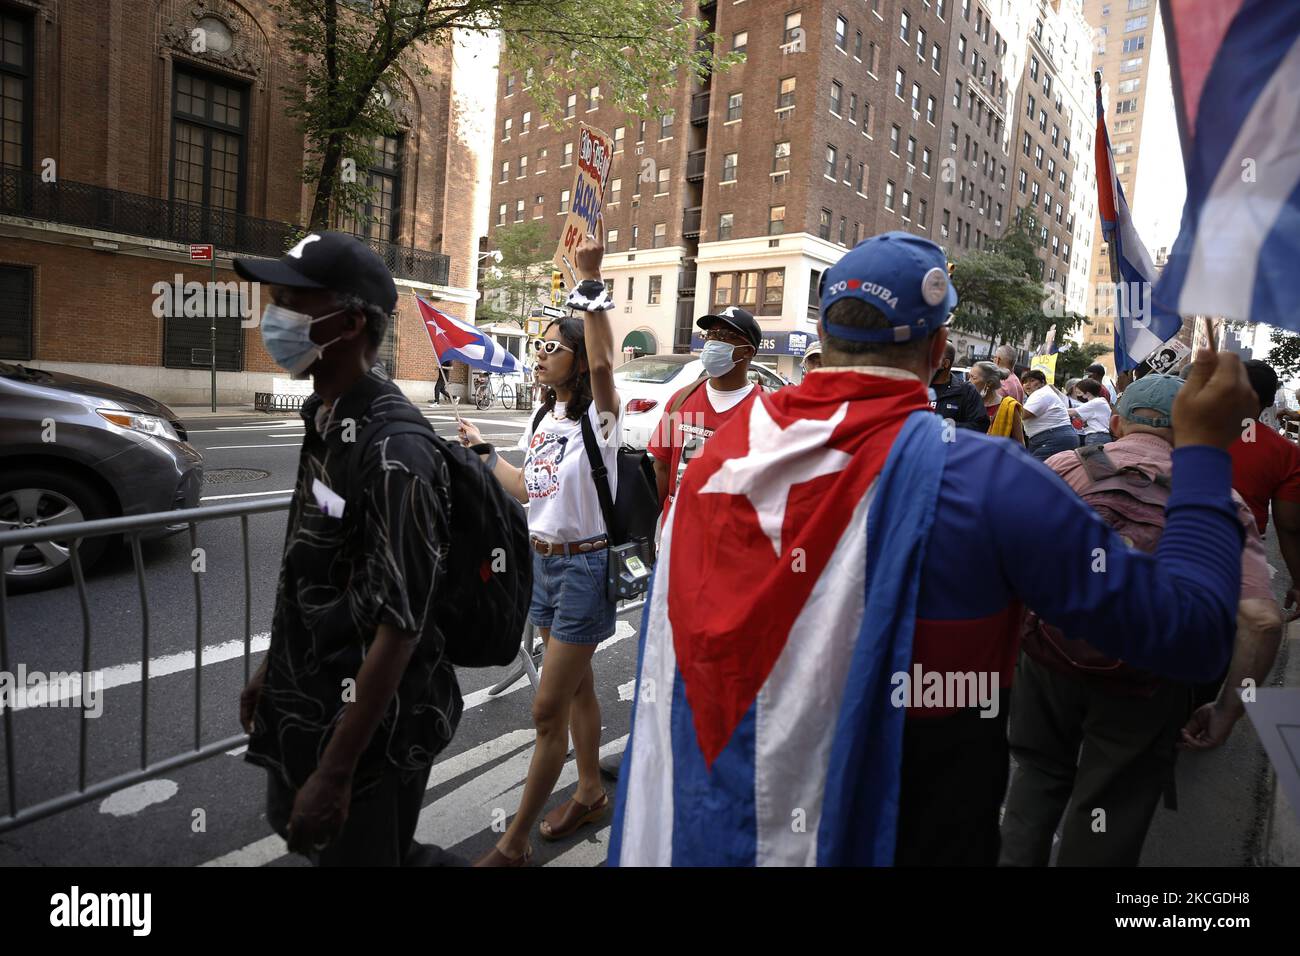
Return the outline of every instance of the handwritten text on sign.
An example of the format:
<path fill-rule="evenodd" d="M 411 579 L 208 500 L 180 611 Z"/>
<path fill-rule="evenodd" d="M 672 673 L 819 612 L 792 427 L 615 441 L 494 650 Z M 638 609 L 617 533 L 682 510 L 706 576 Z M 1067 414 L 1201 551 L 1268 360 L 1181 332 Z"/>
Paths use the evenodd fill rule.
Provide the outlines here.
<path fill-rule="evenodd" d="M 572 288 L 577 284 L 576 267 L 576 250 L 586 235 L 595 233 L 612 165 L 612 138 L 599 130 L 580 123 L 577 172 L 571 193 L 572 201 L 558 247 L 553 260 L 555 268 L 560 272 L 566 287 Z"/>

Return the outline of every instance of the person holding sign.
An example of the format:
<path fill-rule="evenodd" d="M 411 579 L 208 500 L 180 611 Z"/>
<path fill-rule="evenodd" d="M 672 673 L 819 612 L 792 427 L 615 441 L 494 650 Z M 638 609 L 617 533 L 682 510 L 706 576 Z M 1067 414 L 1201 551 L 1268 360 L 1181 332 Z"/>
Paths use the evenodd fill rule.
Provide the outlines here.
<path fill-rule="evenodd" d="M 601 720 L 590 661 L 597 645 L 615 633 L 615 605 L 606 592 L 610 544 L 597 492 L 584 432 L 588 430 L 608 471 L 612 495 L 617 495 L 617 454 L 621 441 L 620 400 L 613 381 L 613 335 L 607 313 L 614 303 L 599 275 L 603 254 L 603 223 L 596 221 L 597 236 L 588 234 L 573 256 L 580 282 L 569 295 L 568 306 L 586 311 L 585 319 L 554 319 L 533 345 L 536 381 L 547 388 L 544 405 L 523 442 L 526 452 L 522 469 L 501 460 L 472 423 L 460 422 L 461 442 L 484 455 L 501 484 L 521 502 L 529 503 L 529 530 L 533 551 L 533 595 L 529 614 L 546 644 L 545 662 L 533 708 L 537 742 L 517 815 L 491 851 L 475 863 L 486 868 L 527 866 L 532 852 L 528 838 L 562 771 L 572 734 L 578 773 L 577 792 L 543 819 L 540 833 L 548 840 L 561 839 L 605 815 L 611 803 L 602 786 L 598 764 Z"/>

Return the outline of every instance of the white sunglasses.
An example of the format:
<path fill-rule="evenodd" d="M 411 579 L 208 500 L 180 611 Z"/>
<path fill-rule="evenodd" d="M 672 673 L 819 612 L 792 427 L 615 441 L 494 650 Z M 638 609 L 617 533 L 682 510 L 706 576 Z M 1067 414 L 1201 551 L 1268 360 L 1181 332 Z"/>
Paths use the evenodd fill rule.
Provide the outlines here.
<path fill-rule="evenodd" d="M 534 339 L 531 344 L 534 352 L 548 355 L 552 355 L 559 350 L 563 350 L 573 352 L 571 348 L 557 340 L 552 340 Z"/>

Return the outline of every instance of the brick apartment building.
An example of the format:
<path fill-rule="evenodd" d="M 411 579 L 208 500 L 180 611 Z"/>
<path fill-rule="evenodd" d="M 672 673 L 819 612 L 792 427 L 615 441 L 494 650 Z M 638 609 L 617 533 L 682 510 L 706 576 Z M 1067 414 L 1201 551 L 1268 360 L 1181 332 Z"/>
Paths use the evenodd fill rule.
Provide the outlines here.
<path fill-rule="evenodd" d="M 155 316 L 155 283 L 209 280 L 210 265 L 189 262 L 189 243 L 214 243 L 218 282 L 233 281 L 232 256 L 279 256 L 310 209 L 311 193 L 300 178 L 305 140 L 288 115 L 282 87 L 295 81 L 294 61 L 265 0 L 0 0 L 0 357 L 131 386 L 168 402 L 206 403 L 210 376 L 209 319 L 201 315 Z M 362 173 L 378 188 L 371 212 L 378 222 L 352 227 L 385 257 L 399 280 L 400 305 L 381 355 L 413 397 L 431 393 L 435 363 L 412 296 L 429 297 L 450 313 L 473 321 L 477 233 L 473 208 L 477 181 L 475 113 L 459 104 L 484 80 L 462 69 L 448 43 L 426 53 L 428 76 L 403 76 L 401 88 L 388 96 L 401 132 L 378 143 L 378 164 Z M 218 401 L 241 403 L 288 380 L 265 353 L 255 323 L 232 317 L 217 322 Z M 194 30 L 203 30 L 207 51 L 195 53 Z"/>
<path fill-rule="evenodd" d="M 567 93 L 563 127 L 543 125 L 524 78 L 502 73 L 498 88 L 492 227 L 542 219 L 555 241 L 568 206 L 577 120 L 584 120 L 615 137 L 615 154 L 605 212 L 608 246 L 605 269 L 616 285 L 615 329 L 619 344 L 649 353 L 692 349 L 694 317 L 732 303 L 754 311 L 768 335 L 759 360 L 790 376 L 815 325 L 819 276 L 862 237 L 901 228 L 936 240 L 954 259 L 997 238 L 1028 199 L 1010 191 L 1020 127 L 1014 98 L 1021 87 L 1034 15 L 1050 18 L 1077 11 L 1079 0 L 997 0 L 989 5 L 969 0 L 792 0 L 788 4 L 713 2 L 686 5 L 718 35 L 725 50 L 745 52 L 746 61 L 701 83 L 683 82 L 676 91 L 671 116 L 642 120 L 601 100 L 599 87 Z M 976 336 L 956 334 L 953 341 L 966 359 L 987 345 Z M 1083 55 L 1068 67 L 1087 73 L 1089 48 L 1086 28 L 1078 28 Z M 1078 153 L 1055 161 L 1069 181 Z M 1050 229 L 1060 255 L 1065 216 Z M 1040 252 L 1051 270 L 1051 237 Z"/>

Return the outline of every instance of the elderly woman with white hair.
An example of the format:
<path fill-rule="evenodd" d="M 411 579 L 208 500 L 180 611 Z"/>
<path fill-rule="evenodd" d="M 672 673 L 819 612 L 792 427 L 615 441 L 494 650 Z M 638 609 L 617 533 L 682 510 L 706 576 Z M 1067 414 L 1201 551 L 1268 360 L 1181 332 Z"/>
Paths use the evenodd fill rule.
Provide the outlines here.
<path fill-rule="evenodd" d="M 1011 396 L 1002 394 L 1003 371 L 991 361 L 980 361 L 973 364 L 968 371 L 968 382 L 976 389 L 985 405 L 990 424 L 988 434 L 1003 437 L 1008 437 L 1024 445 L 1021 403 Z"/>

